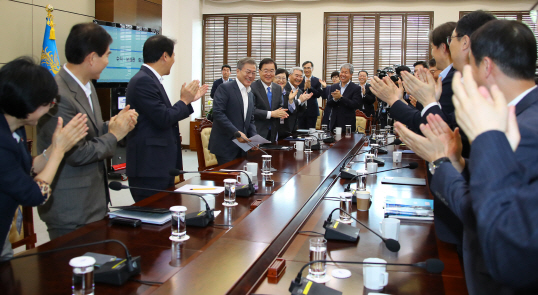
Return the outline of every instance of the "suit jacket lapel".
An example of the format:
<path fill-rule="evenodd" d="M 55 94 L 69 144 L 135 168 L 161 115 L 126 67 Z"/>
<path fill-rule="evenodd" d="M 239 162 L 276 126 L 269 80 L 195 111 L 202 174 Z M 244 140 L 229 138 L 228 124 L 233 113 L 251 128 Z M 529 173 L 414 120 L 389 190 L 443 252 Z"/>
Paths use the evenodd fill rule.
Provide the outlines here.
<path fill-rule="evenodd" d="M 245 118 L 244 107 L 243 99 L 242 96 L 241 92 L 237 83 L 234 83 L 234 84 L 233 88 L 235 93 L 232 96 L 237 100 L 239 105 L 240 105 L 240 110 L 242 118 Z"/>
<path fill-rule="evenodd" d="M 94 126 L 95 130 L 99 132 L 100 128 L 98 126 L 96 118 L 93 110 L 89 103 L 89 101 L 84 91 L 78 83 L 73 78 L 73 77 L 62 68 L 59 73 L 58 73 L 65 82 L 69 89 L 74 95 L 75 100 L 80 104 L 85 111 L 89 120 L 91 121 Z M 92 93 L 91 97 L 96 96 L 95 91 L 92 86 Z M 92 105 L 96 106 L 95 100 L 92 97 Z M 97 105 L 98 107 L 98 100 Z"/>

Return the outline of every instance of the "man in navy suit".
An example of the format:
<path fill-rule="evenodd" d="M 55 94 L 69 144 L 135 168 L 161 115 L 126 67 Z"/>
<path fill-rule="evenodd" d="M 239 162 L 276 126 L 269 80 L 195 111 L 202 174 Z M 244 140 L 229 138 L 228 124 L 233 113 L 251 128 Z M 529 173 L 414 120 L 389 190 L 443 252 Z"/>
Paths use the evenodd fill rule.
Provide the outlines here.
<path fill-rule="evenodd" d="M 165 189 L 174 185 L 174 178 L 168 174 L 171 169 L 182 169 L 181 142 L 178 121 L 188 118 L 193 111 L 191 104 L 207 92 L 207 84 L 199 88 L 199 81 L 193 81 L 187 87 L 185 83 L 181 90 L 181 96 L 179 101 L 172 105 L 162 84 L 163 76 L 169 75 L 175 57 L 174 48 L 175 42 L 161 34 L 149 38 L 145 43 L 143 49 L 144 63 L 138 73 L 130 80 L 126 94 L 126 103 L 138 109 L 139 115 L 137 127 L 127 136 L 126 166 L 129 186 L 156 189 Z M 154 194 L 154 192 L 131 189 L 131 193 L 136 203 Z"/>
<path fill-rule="evenodd" d="M 213 106 L 213 126 L 211 132 L 208 146 L 211 153 L 215 154 L 219 165 L 226 163 L 237 158 L 242 157 L 244 152 L 232 141 L 235 137 L 235 133 L 239 132 L 242 136 L 237 140 L 241 142 L 246 142 L 245 138 L 249 138 L 257 134 L 256 127 L 254 121 L 254 96 L 251 91 L 251 85 L 254 81 L 256 77 L 256 63 L 254 59 L 246 57 L 237 61 L 237 78 L 234 82 L 222 84 L 216 91 Z"/>
<path fill-rule="evenodd" d="M 356 130 L 356 117 L 355 110 L 359 108 L 362 102 L 361 87 L 351 81 L 354 70 L 353 64 L 346 63 L 340 66 L 340 83 L 332 85 L 330 89 L 331 94 L 328 98 L 327 102 L 327 106 L 331 108 L 331 113 L 327 114 L 329 117 L 329 130 L 332 130 L 336 127 L 341 127 L 345 132 L 345 125 L 351 125 L 352 131 Z"/>
<path fill-rule="evenodd" d="M 299 87 L 303 92 L 308 94 L 311 93 L 313 94 L 311 98 L 306 102 L 306 111 L 300 114 L 299 115 L 299 128 L 304 129 L 315 128 L 316 126 L 317 117 L 319 116 L 319 108 L 317 99 L 322 96 L 323 92 L 322 89 L 321 84 L 318 78 L 313 76 L 312 73 L 314 66 L 311 61 L 305 61 L 302 65 L 304 72 L 304 78 Z"/>
<path fill-rule="evenodd" d="M 251 87 L 254 95 L 254 113 L 256 129 L 259 135 L 272 142 L 276 141 L 280 123 L 280 121 L 288 117 L 287 109 L 283 109 L 282 92 L 282 87 L 279 85 L 273 82 L 276 70 L 276 63 L 270 58 L 264 58 L 259 65 L 260 79 L 254 82 Z"/>
<path fill-rule="evenodd" d="M 370 88 L 371 87 L 369 83 L 367 83 L 368 76 L 368 72 L 364 70 L 360 70 L 358 74 L 359 84 L 358 84 L 361 88 L 361 92 L 362 102 L 359 108 L 365 115 L 369 117 L 374 115 L 375 112 L 374 105 L 376 97 L 371 91 Z"/>
<path fill-rule="evenodd" d="M 464 87 L 461 83 L 461 76 L 458 72 L 453 80 L 455 98 L 463 115 L 458 114 L 458 121 L 473 144 L 470 161 L 465 161 L 461 154 L 458 132 L 452 132 L 439 116 L 429 115 L 428 120 L 433 127 L 420 126 L 428 139 L 423 138 L 398 125 L 403 139 L 418 155 L 431 162 L 432 177 L 431 188 L 435 196 L 447 204 L 464 224 L 463 255 L 469 294 L 514 294 L 514 288 L 529 287 L 536 279 L 536 275 L 529 277 L 529 273 L 533 273 L 535 265 L 525 260 L 538 255 L 538 248 L 533 240 L 528 239 L 527 234 L 537 230 L 528 228 L 532 224 L 538 225 L 535 221 L 536 207 L 532 210 L 514 202 L 519 199 L 506 198 L 515 192 L 513 184 L 524 185 L 527 179 L 507 174 L 497 167 L 512 168 L 516 165 L 499 158 L 488 162 L 474 160 L 484 158 L 483 153 L 488 153 L 499 144 L 502 150 L 506 150 L 506 143 L 490 141 L 499 136 L 492 133 L 478 141 L 491 145 L 475 144 L 483 130 L 481 125 L 460 118 L 474 116 L 490 125 L 501 125 L 494 130 L 506 131 L 515 153 L 515 158 L 522 166 L 521 170 L 534 170 L 538 162 L 536 148 L 538 144 L 538 90 L 534 82 L 534 66 L 537 58 L 536 41 L 532 32 L 527 26 L 517 21 L 490 21 L 471 35 L 470 66 L 464 66 Z M 506 111 L 506 101 L 512 109 L 512 126 L 504 127 L 508 119 L 496 115 L 499 109 Z M 487 90 L 478 90 L 477 85 L 488 89 L 493 97 L 492 103 L 482 97 Z M 520 133 L 521 141 L 517 144 L 519 137 L 513 133 Z M 498 178 L 504 174 L 507 178 Z"/>
<path fill-rule="evenodd" d="M 306 103 L 313 95 L 313 93 L 305 93 L 300 89 L 300 85 L 304 78 L 303 74 L 304 70 L 299 66 L 290 68 L 290 71 L 288 81 L 284 87 L 283 104 L 283 108 L 287 109 L 288 117 L 284 119 L 284 121 L 279 127 L 279 137 L 284 138 L 296 133 L 297 129 L 299 128 L 298 123 L 299 116 L 306 111 Z"/>
<path fill-rule="evenodd" d="M 230 78 L 231 71 L 231 67 L 230 66 L 226 64 L 227 65 L 223 65 L 221 69 L 222 77 L 222 78 L 215 80 L 212 86 L 210 94 L 210 96 L 213 100 L 216 91 L 219 86 L 223 83 L 231 81 L 234 81 L 234 79 Z"/>

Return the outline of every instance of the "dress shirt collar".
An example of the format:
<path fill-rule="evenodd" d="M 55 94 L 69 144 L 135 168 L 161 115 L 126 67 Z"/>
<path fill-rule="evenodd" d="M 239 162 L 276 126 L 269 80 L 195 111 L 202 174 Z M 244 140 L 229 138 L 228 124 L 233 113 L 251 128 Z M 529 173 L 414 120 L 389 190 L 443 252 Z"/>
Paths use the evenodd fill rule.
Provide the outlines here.
<path fill-rule="evenodd" d="M 158 79 L 162 85 L 163 79 L 163 77 L 154 69 L 150 66 L 146 64 L 144 64 L 142 65 L 150 69 Z"/>
<path fill-rule="evenodd" d="M 309 82 L 313 76 L 310 77 L 306 77 L 304 74 L 304 79 L 306 83 L 307 79 Z"/>
<path fill-rule="evenodd" d="M 248 88 L 243 85 L 239 80 L 240 79 L 237 79 L 235 80 L 241 92 L 244 88 L 248 94 L 249 93 L 251 89 L 250 85 Z"/>
<path fill-rule="evenodd" d="M 92 92 L 90 82 L 89 82 L 85 85 L 83 85 L 81 81 L 67 68 L 65 64 L 64 65 L 64 69 L 79 85 L 85 93 L 88 98 L 90 98 Z M 93 109 L 93 106 L 92 107 Z"/>
<path fill-rule="evenodd" d="M 537 87 L 536 85 L 526 90 L 519 95 L 508 104 L 508 106 L 515 106 L 529 93 Z"/>
<path fill-rule="evenodd" d="M 291 87 L 292 92 L 293 91 L 298 90 L 298 88 L 293 86 L 293 84 L 292 84 L 289 82 L 288 82 Z"/>
<path fill-rule="evenodd" d="M 453 65 L 454 64 L 451 64 L 445 68 L 439 75 L 439 77 L 440 77 L 444 80 L 449 71 L 452 69 Z"/>

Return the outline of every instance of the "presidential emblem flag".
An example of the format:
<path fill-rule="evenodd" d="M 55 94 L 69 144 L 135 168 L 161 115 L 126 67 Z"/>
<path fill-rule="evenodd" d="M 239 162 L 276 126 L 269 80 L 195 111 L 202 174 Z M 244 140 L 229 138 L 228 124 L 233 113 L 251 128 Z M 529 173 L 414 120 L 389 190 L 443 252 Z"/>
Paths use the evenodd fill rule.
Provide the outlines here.
<path fill-rule="evenodd" d="M 46 6 L 47 15 L 46 22 L 46 26 L 43 43 L 41 57 L 41 65 L 49 70 L 53 76 L 60 71 L 60 62 L 57 48 L 55 40 L 55 32 L 52 12 L 53 8 L 50 4 Z"/>

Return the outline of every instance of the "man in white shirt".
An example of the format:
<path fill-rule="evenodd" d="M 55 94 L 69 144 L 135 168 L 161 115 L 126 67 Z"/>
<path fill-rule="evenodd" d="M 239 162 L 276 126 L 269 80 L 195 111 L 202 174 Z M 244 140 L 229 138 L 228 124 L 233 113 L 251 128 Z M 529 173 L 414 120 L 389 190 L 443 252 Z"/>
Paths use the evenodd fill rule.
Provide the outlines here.
<path fill-rule="evenodd" d="M 174 177 L 168 174 L 171 169 L 183 170 L 180 134 L 178 122 L 189 117 L 193 110 L 191 103 L 197 100 L 207 92 L 208 85 L 199 86 L 199 81 L 195 80 L 188 85 L 184 84 L 181 90 L 180 100 L 172 105 L 162 84 L 163 76 L 168 75 L 175 60 L 174 46 L 175 42 L 163 35 L 156 35 L 147 39 L 143 48 L 144 63 L 138 73 L 130 80 L 126 94 L 126 102 L 139 111 L 140 115 L 137 126 L 127 137 L 127 156 L 126 161 L 129 186 L 164 190 L 174 185 Z M 145 190 L 131 189 L 131 193 L 135 202 L 141 201 L 155 193 Z"/>
<path fill-rule="evenodd" d="M 240 142 L 246 142 L 245 138 L 249 138 L 257 134 L 256 127 L 254 123 L 254 97 L 251 91 L 251 85 L 254 81 L 256 77 L 256 63 L 254 59 L 248 57 L 239 60 L 237 63 L 237 76 L 236 82 L 226 83 L 219 86 L 215 94 L 213 106 L 213 125 L 208 146 L 211 153 L 215 154 L 219 165 L 243 156 L 243 150 L 231 141 L 235 138 L 236 131 L 241 135 Z"/>
<path fill-rule="evenodd" d="M 67 62 L 55 77 L 59 90 L 60 97 L 57 107 L 52 109 L 39 120 L 37 129 L 38 135 L 37 146 L 38 152 L 43 152 L 51 143 L 52 135 L 56 127 L 58 117 L 62 117 L 64 122 L 68 122 L 78 113 L 87 114 L 88 135 L 67 153 L 58 170 L 57 175 L 52 184 L 53 191 L 49 201 L 38 208 L 40 218 L 46 223 L 50 238 L 54 239 L 88 223 L 103 219 L 105 217 L 110 200 L 107 182 L 105 159 L 110 158 L 114 155 L 117 142 L 126 136 L 134 127 L 137 121 L 137 113 L 128 106 L 108 122 L 103 122 L 101 110 L 95 89 L 90 80 L 97 79 L 108 63 L 108 57 L 111 52 L 109 46 L 112 42 L 110 35 L 100 26 L 92 23 L 84 23 L 73 26 L 66 41 L 65 50 Z"/>
<path fill-rule="evenodd" d="M 223 83 L 229 82 L 230 81 L 234 81 L 234 79 L 230 78 L 231 71 L 231 67 L 230 66 L 226 64 L 227 65 L 223 65 L 221 69 L 222 77 L 222 78 L 215 80 L 213 84 L 211 89 L 210 96 L 212 98 L 214 98 L 214 95 L 219 86 Z"/>

